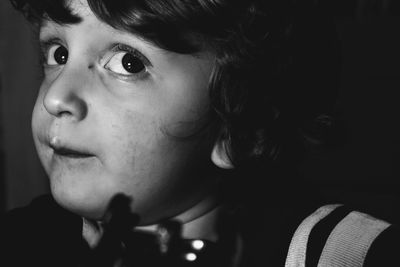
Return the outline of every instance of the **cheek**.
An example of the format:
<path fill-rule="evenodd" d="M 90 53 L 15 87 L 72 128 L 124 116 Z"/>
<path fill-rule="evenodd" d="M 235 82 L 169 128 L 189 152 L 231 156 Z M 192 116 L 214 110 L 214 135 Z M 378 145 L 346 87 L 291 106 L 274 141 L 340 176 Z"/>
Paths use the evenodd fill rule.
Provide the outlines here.
<path fill-rule="evenodd" d="M 168 106 L 172 107 L 168 110 L 160 112 L 162 115 L 162 121 L 161 130 L 165 133 L 173 137 L 186 138 L 194 135 L 200 131 L 210 121 L 209 110 L 209 100 L 203 95 L 192 95 L 188 96 L 182 95 L 178 95 L 174 98 L 169 100 Z"/>
<path fill-rule="evenodd" d="M 47 127 L 50 123 L 50 119 L 51 119 L 44 107 L 42 103 L 43 99 L 42 96 L 42 92 L 39 92 L 34 108 L 32 114 L 31 126 L 33 138 L 34 142 L 40 158 L 43 162 L 43 154 L 44 152 L 40 140 L 43 141 L 47 133 L 46 132 Z"/>
<path fill-rule="evenodd" d="M 42 103 L 41 105 L 42 101 L 41 93 L 40 91 L 37 97 L 33 110 L 32 114 L 32 118 L 31 125 L 34 137 L 40 128 L 41 121 L 40 118 L 41 109 L 43 108 Z"/>
<path fill-rule="evenodd" d="M 46 91 L 47 86 L 45 82 L 43 82 L 39 90 L 33 110 L 32 115 L 32 129 L 34 133 L 39 133 L 44 130 L 44 126 L 49 123 L 50 123 L 51 118 L 47 111 L 46 110 L 43 104 L 44 97 L 46 93 L 47 89 Z"/>
<path fill-rule="evenodd" d="M 158 126 L 154 118 L 145 115 L 132 112 L 124 112 L 118 116 L 118 112 L 113 118 L 103 120 L 111 122 L 108 125 L 103 123 L 102 129 L 98 129 L 103 133 L 99 133 L 98 146 L 102 147 L 102 157 L 107 168 L 119 177 L 133 177 L 139 173 L 149 172 L 149 165 L 154 157 L 161 149 L 159 143 L 162 143 L 159 133 Z"/>
<path fill-rule="evenodd" d="M 198 159 L 205 156 L 198 152 L 197 144 L 199 139 L 191 140 L 181 139 L 165 133 L 160 129 L 165 128 L 162 122 L 148 116 L 127 112 L 122 116 L 120 121 L 112 123 L 108 128 L 112 131 L 103 136 L 102 139 L 109 138 L 107 142 L 109 146 L 104 148 L 106 153 L 107 163 L 107 168 L 114 173 L 113 177 L 120 177 L 118 182 L 127 185 L 136 190 L 153 190 L 157 188 L 162 188 L 161 184 L 165 184 L 170 181 L 169 177 L 181 177 L 187 172 L 190 165 Z"/>

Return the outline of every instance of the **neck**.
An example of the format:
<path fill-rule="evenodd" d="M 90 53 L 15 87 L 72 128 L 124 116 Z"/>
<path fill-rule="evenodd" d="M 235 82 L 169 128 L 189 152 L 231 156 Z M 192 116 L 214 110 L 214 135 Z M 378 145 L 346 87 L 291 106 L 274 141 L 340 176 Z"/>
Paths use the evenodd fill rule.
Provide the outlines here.
<path fill-rule="evenodd" d="M 218 240 L 218 235 L 216 230 L 218 218 L 221 210 L 221 206 L 217 206 L 196 218 L 192 220 L 186 222 L 180 219 L 179 217 L 173 218 L 182 223 L 182 238 L 187 239 L 203 239 L 215 242 Z M 139 227 L 135 228 L 135 230 L 149 232 L 157 232 L 158 225 L 156 224 L 154 225 Z"/>
<path fill-rule="evenodd" d="M 182 238 L 189 239 L 205 239 L 211 241 L 217 241 L 218 237 L 217 233 L 216 228 L 217 221 L 220 213 L 221 208 L 214 194 L 210 195 L 182 213 L 170 219 L 180 222 L 182 226 Z M 140 231 L 156 232 L 158 225 L 156 224 L 154 225 L 145 226 L 134 228 Z"/>
<path fill-rule="evenodd" d="M 218 240 L 217 226 L 217 222 L 220 214 L 221 208 L 214 194 L 210 194 L 210 195 L 197 203 L 182 213 L 170 219 L 180 222 L 182 226 L 182 238 L 189 239 L 203 239 L 215 242 Z M 101 223 L 83 218 L 82 236 L 88 243 L 91 248 L 95 247 L 98 243 L 103 233 L 103 229 Z M 143 231 L 156 233 L 158 224 L 136 227 L 134 231 Z"/>

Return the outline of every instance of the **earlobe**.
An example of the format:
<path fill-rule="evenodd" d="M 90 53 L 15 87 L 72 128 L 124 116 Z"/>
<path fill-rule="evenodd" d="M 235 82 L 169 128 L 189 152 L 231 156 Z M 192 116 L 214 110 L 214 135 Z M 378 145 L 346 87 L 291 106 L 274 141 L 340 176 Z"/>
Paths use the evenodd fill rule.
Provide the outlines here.
<path fill-rule="evenodd" d="M 214 164 L 218 167 L 224 169 L 233 169 L 234 167 L 227 153 L 226 149 L 227 149 L 224 141 L 217 141 L 214 145 L 211 155 L 211 159 Z"/>

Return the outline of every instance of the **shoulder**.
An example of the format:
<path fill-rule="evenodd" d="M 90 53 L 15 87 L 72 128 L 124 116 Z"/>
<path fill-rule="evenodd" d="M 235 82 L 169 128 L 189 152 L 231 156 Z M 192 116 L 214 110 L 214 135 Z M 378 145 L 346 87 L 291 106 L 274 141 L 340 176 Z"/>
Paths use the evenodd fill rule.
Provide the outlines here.
<path fill-rule="evenodd" d="M 50 231 L 57 229 L 65 224 L 76 226 L 81 223 L 79 217 L 74 215 L 68 211 L 59 206 L 50 195 L 43 195 L 34 199 L 29 205 L 11 210 L 1 215 L 0 220 L 1 229 L 2 233 L 9 234 L 18 235 L 18 233 L 22 233 L 26 234 L 26 232 L 35 229 L 35 233 L 42 230 Z"/>
<path fill-rule="evenodd" d="M 0 229 L 2 236 L 11 235 L 17 236 L 21 233 L 33 226 L 36 228 L 41 221 L 46 221 L 47 217 L 50 217 L 51 212 L 56 208 L 49 208 L 54 205 L 50 196 L 45 195 L 39 197 L 32 201 L 29 205 L 22 207 L 16 208 L 2 214 L 0 218 L 0 223 L 1 227 Z"/>
<path fill-rule="evenodd" d="M 2 222 L 9 222 L 14 221 L 32 216 L 33 214 L 38 213 L 41 215 L 46 214 L 50 211 L 55 211 L 61 209 L 50 195 L 43 195 L 34 199 L 26 206 L 21 207 L 13 209 L 7 212 L 2 214 Z"/>
<path fill-rule="evenodd" d="M 14 209 L 4 214 L 0 218 L 0 243 L 4 249 L 1 253 L 2 255 L 0 265 L 2 261 L 6 259 L 14 262 L 14 266 L 22 266 L 29 262 L 37 263 L 42 266 L 47 266 L 45 263 L 46 260 L 50 262 L 52 257 L 60 256 L 69 246 L 81 244 L 81 226 L 82 222 L 80 218 L 61 208 L 50 196 L 46 195 L 35 199 L 28 205 L 24 207 Z"/>
<path fill-rule="evenodd" d="M 386 262 L 394 261 L 395 251 L 400 251 L 399 246 L 396 241 L 400 236 L 398 227 L 386 221 L 343 205 L 328 205 L 319 208 L 304 220 L 298 227 L 291 241 L 286 262 L 287 266 L 303 261 L 306 266 L 380 266 L 383 260 Z M 351 265 L 342 265 L 345 263 Z"/>

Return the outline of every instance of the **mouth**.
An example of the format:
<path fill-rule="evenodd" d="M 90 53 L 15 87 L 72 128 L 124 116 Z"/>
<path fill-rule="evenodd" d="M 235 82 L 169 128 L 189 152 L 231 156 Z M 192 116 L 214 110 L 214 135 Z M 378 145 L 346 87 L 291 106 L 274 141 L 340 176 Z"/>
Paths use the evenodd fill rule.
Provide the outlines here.
<path fill-rule="evenodd" d="M 81 151 L 65 147 L 57 147 L 53 145 L 51 145 L 49 146 L 53 149 L 54 153 L 55 154 L 59 156 L 71 158 L 78 158 L 76 159 L 83 158 L 87 158 L 94 157 L 94 155 L 86 152 L 85 151 Z"/>

